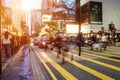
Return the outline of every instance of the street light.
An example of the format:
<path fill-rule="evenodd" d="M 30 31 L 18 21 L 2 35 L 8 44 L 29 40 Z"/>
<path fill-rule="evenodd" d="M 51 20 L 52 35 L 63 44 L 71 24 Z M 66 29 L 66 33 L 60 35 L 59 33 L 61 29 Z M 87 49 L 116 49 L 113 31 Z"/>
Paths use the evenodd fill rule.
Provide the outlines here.
<path fill-rule="evenodd" d="M 76 21 L 79 25 L 79 29 L 78 34 L 80 34 L 81 28 L 81 23 L 82 23 L 81 19 L 82 21 L 81 16 L 81 0 L 75 0 L 76 2 Z M 79 57 L 81 53 L 81 44 L 80 44 L 79 49 L 79 55 L 78 53 Z M 81 43 L 82 42 L 80 38 L 80 43 Z"/>

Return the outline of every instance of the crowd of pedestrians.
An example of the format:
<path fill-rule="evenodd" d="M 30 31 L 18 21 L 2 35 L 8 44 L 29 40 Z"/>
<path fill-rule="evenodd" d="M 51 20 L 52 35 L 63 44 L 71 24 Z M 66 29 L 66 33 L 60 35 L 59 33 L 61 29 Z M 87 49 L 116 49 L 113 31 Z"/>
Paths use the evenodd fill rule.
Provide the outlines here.
<path fill-rule="evenodd" d="M 14 35 L 7 31 L 5 31 L 2 35 L 1 39 L 2 43 L 1 41 L 2 45 L 2 50 L 3 56 L 4 54 L 6 58 L 10 58 L 11 56 L 16 54 L 20 47 L 26 44 L 27 42 L 28 44 L 28 40 L 26 39 L 29 39 L 27 34 L 25 34 L 21 36 Z"/>

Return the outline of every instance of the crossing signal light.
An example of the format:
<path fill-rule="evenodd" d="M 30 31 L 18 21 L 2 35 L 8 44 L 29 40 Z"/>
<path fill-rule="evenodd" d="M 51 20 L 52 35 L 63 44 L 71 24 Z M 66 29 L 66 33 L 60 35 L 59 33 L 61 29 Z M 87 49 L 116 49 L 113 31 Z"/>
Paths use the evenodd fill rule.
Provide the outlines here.
<path fill-rule="evenodd" d="M 21 27 L 22 29 L 26 27 L 26 22 L 25 21 L 21 21 Z"/>

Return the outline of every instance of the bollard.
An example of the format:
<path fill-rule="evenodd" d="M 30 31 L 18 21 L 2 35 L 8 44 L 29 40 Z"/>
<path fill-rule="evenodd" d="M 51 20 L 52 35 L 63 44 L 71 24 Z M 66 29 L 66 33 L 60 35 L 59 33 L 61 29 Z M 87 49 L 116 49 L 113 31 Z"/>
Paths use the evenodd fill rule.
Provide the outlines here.
<path fill-rule="evenodd" d="M 64 52 L 62 52 L 62 64 L 66 63 L 65 62 L 64 57 Z"/>
<path fill-rule="evenodd" d="M 79 57 L 81 54 L 81 43 L 79 46 Z"/>
<path fill-rule="evenodd" d="M 71 53 L 71 62 L 73 59 L 73 53 Z"/>
<path fill-rule="evenodd" d="M 61 54 L 60 48 L 58 48 L 57 57 L 58 58 L 59 58 L 59 54 Z"/>
<path fill-rule="evenodd" d="M 31 50 L 29 45 L 29 47 L 29 54 L 30 52 Z"/>
<path fill-rule="evenodd" d="M 91 43 L 91 52 L 93 49 L 93 43 Z"/>

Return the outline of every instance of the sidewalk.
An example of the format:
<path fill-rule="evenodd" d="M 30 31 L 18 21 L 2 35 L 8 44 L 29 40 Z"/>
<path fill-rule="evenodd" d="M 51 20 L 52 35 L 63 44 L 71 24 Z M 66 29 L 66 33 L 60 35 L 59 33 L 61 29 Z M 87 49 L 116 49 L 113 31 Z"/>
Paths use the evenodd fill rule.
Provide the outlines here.
<path fill-rule="evenodd" d="M 19 48 L 21 49 L 12 55 L 11 56 L 10 58 L 6 58 L 5 56 L 4 49 L 2 52 L 2 72 L 6 71 L 5 70 L 12 60 L 14 60 L 15 56 L 19 55 L 17 53 L 23 48 Z"/>
<path fill-rule="evenodd" d="M 1 77 L 2 77 L 0 80 L 32 80 L 30 68 L 30 66 L 28 54 L 28 49 L 26 49 L 28 48 L 24 49 L 24 52 L 22 46 L 17 53 L 11 57 L 12 58 L 7 59 L 5 63 L 3 61 L 3 65 L 2 68 L 3 72 Z"/>

